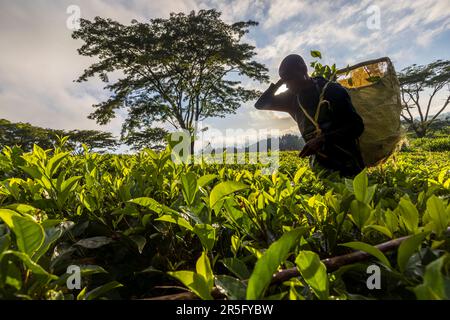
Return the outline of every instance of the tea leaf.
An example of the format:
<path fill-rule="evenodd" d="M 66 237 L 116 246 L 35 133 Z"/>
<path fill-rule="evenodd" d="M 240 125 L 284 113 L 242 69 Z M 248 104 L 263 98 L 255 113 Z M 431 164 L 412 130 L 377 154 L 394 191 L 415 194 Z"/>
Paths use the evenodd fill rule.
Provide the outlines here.
<path fill-rule="evenodd" d="M 240 182 L 230 181 L 225 181 L 227 182 L 222 182 L 215 186 L 211 192 L 210 197 L 210 202 L 209 204 L 211 208 L 214 208 L 219 200 L 226 196 L 238 191 L 243 190 L 248 188 L 249 187 L 245 184 Z"/>
<path fill-rule="evenodd" d="M 361 242 L 349 242 L 347 243 L 341 244 L 341 246 L 345 246 L 353 249 L 363 251 L 375 257 L 388 267 L 391 268 L 390 262 L 389 261 L 383 253 L 377 248 L 368 244 Z"/>
<path fill-rule="evenodd" d="M 272 280 L 272 276 L 282 262 L 286 259 L 292 248 L 298 243 L 301 236 L 305 234 L 306 230 L 303 228 L 298 228 L 282 235 L 280 239 L 271 244 L 267 250 L 257 262 L 249 280 L 246 298 L 252 300 L 262 298 L 266 289 Z"/>
<path fill-rule="evenodd" d="M 300 273 L 302 277 L 308 284 L 312 289 L 316 296 L 320 299 L 324 300 L 328 299 L 329 293 L 329 285 L 327 272 L 326 267 L 320 260 L 319 256 L 315 253 L 311 251 L 301 251 L 297 257 L 295 261 Z"/>
<path fill-rule="evenodd" d="M 410 237 L 402 242 L 398 248 L 397 261 L 398 266 L 401 272 L 405 272 L 406 266 L 410 258 L 415 251 L 417 251 L 423 240 L 425 239 L 426 235 L 425 233 L 421 233 Z"/>

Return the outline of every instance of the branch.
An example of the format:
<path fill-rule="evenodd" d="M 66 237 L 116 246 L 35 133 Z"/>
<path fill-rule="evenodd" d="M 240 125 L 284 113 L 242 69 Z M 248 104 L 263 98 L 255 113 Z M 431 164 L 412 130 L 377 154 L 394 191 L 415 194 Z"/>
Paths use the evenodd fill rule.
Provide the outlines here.
<path fill-rule="evenodd" d="M 231 72 L 237 68 L 235 67 L 231 67 L 224 72 L 218 77 L 217 77 L 203 94 L 203 98 L 201 100 L 201 105 L 200 109 L 199 114 L 202 114 L 204 107 L 206 104 L 206 100 L 208 97 L 215 84 L 223 78 L 227 73 Z"/>
<path fill-rule="evenodd" d="M 176 294 L 175 294 L 156 297 L 140 299 L 143 300 L 199 300 L 199 298 L 195 293 L 191 292 L 184 292 Z M 221 293 L 219 289 L 216 287 L 212 289 L 211 295 L 216 299 L 223 299 L 227 297 Z"/>
<path fill-rule="evenodd" d="M 404 108 L 404 110 L 406 110 L 409 115 L 410 119 L 409 117 L 409 120 L 412 124 L 414 122 L 414 118 L 411 113 L 410 111 L 410 107 L 406 104 Z M 400 113 L 403 114 L 403 113 L 404 112 Z"/>
<path fill-rule="evenodd" d="M 429 112 L 431 105 L 431 103 L 436 93 L 440 90 L 439 86 L 436 86 L 433 91 L 431 95 L 430 96 L 427 106 L 425 117 L 425 121 L 427 121 Z"/>
<path fill-rule="evenodd" d="M 401 89 L 401 97 L 403 102 L 407 105 L 408 105 L 411 99 L 411 98 L 407 100 L 406 99 L 405 94 L 405 90 L 403 89 Z"/>
<path fill-rule="evenodd" d="M 358 262 L 363 261 L 371 257 L 368 253 L 361 251 L 357 251 L 344 255 L 325 259 L 321 260 L 325 265 L 327 269 L 327 272 L 332 272 L 338 270 L 340 267 Z M 282 270 L 277 273 L 273 276 L 272 283 L 278 283 L 286 281 L 293 277 L 300 276 L 299 270 L 296 267 L 288 269 Z M 399 238 L 374 246 L 382 252 L 390 251 L 396 248 L 404 241 L 411 236 L 407 236 Z M 450 227 L 448 230 L 450 231 Z"/>
<path fill-rule="evenodd" d="M 412 124 L 414 123 L 414 119 L 410 111 L 410 108 L 408 104 L 411 99 L 410 99 L 407 101 L 406 102 L 405 91 L 403 90 L 401 90 L 401 96 L 403 103 L 404 101 L 405 106 L 404 108 L 408 113 L 410 117 L 409 121 L 403 114 L 403 111 L 401 114 L 405 119 L 407 121 Z"/>
<path fill-rule="evenodd" d="M 332 272 L 337 270 L 343 266 L 366 260 L 372 256 L 365 252 L 361 251 L 356 251 L 351 253 L 331 258 L 321 260 L 325 265 L 327 269 L 327 272 Z M 288 280 L 294 277 L 300 276 L 299 270 L 296 267 L 279 271 L 273 275 L 271 284 L 278 284 Z M 141 299 L 144 300 L 188 300 L 199 299 L 193 292 L 184 292 L 175 294 Z M 384 253 L 396 249 L 403 242 L 412 236 L 406 236 L 388 241 L 375 246 L 379 250 Z M 212 291 L 213 298 L 220 299 L 225 297 L 216 286 Z M 450 233 L 450 227 L 449 226 L 445 232 Z"/>
<path fill-rule="evenodd" d="M 177 131 L 179 127 L 173 122 L 172 121 L 172 120 L 168 118 L 168 119 L 165 120 L 170 123 Z"/>
<path fill-rule="evenodd" d="M 444 105 L 434 116 L 429 122 L 430 125 L 439 115 L 447 106 L 450 102 L 450 97 L 449 95 Z"/>
<path fill-rule="evenodd" d="M 200 111 L 199 102 L 201 91 L 200 93 L 203 83 L 203 78 L 204 64 L 203 61 L 200 65 L 200 73 L 198 78 L 194 86 L 195 102 L 195 112 L 194 110 L 189 121 L 189 127 L 192 127 L 192 122 L 195 118 L 196 123 L 198 120 Z"/>
<path fill-rule="evenodd" d="M 150 74 L 152 76 L 149 78 L 153 85 L 158 88 L 160 95 L 164 97 L 169 103 L 173 105 L 173 103 L 169 97 L 168 96 L 166 92 L 163 88 L 161 83 L 157 78 L 151 68 L 148 64 L 144 64 L 146 65 L 143 65 Z M 127 48 L 127 51 L 132 55 L 136 55 L 134 56 L 138 55 L 131 50 L 136 49 L 137 49 L 139 53 L 144 54 L 146 53 L 141 50 L 142 49 L 136 48 Z M 144 78 L 148 78 L 147 75 L 143 74 L 142 73 L 139 68 L 133 68 L 133 70 L 134 70 L 141 74 Z"/>
<path fill-rule="evenodd" d="M 417 101 L 414 97 L 411 93 L 412 92 L 406 91 L 406 92 L 414 102 L 417 107 L 420 116 L 421 122 L 424 122 L 424 119 L 419 102 L 418 95 L 418 90 L 416 91 Z"/>
<path fill-rule="evenodd" d="M 141 75 L 144 79 L 148 79 L 153 85 L 157 89 L 154 91 L 156 91 L 160 94 L 173 109 L 178 109 L 176 105 L 173 102 L 168 96 L 163 88 L 161 83 L 160 81 L 156 79 L 155 75 L 151 69 L 146 64 L 145 66 L 147 70 L 148 70 L 151 75 L 151 77 L 149 77 L 138 68 L 134 69 L 133 70 Z M 177 113 L 173 113 L 171 109 L 169 107 L 168 112 L 171 116 L 173 116 L 179 123 L 181 127 L 180 118 Z"/>
<path fill-rule="evenodd" d="M 180 113 L 180 111 L 176 103 L 175 104 L 169 96 L 169 95 L 163 87 L 161 82 L 158 79 L 153 71 L 152 72 L 151 66 L 147 65 L 143 65 L 149 73 L 150 73 L 151 77 L 149 77 L 141 72 L 138 68 L 138 70 L 135 70 L 140 73 L 143 77 L 150 80 L 152 84 L 156 87 L 159 94 L 171 105 L 174 110 L 179 112 L 172 113 L 172 114 L 178 122 L 181 127 L 183 127 L 182 119 Z"/>
<path fill-rule="evenodd" d="M 188 120 L 191 113 L 191 109 L 193 108 L 192 105 L 193 107 L 192 97 L 189 97 L 189 100 L 187 108 L 185 113 L 183 117 L 183 121 L 187 124 L 188 124 Z"/>
<path fill-rule="evenodd" d="M 412 124 L 413 124 L 413 121 L 412 120 L 407 118 L 407 116 L 406 118 L 402 112 L 400 115 L 407 123 Z"/>
<path fill-rule="evenodd" d="M 175 104 L 169 96 L 168 92 L 163 88 L 162 84 L 159 80 L 155 75 L 151 68 L 151 65 L 147 64 L 140 64 L 150 73 L 151 77 L 149 77 L 141 72 L 140 68 L 133 69 L 142 75 L 144 79 L 149 79 L 153 85 L 157 88 L 157 90 L 162 97 L 171 105 L 175 112 L 169 109 L 169 114 L 174 117 L 179 124 L 179 126 L 183 128 L 184 126 L 182 119 L 182 114 L 181 105 Z M 134 48 L 142 55 L 146 55 L 145 50 L 144 51 L 139 48 Z M 177 129 L 179 128 L 171 122 L 169 122 Z M 177 92 L 179 81 L 175 87 Z M 170 80 L 173 84 L 173 80 L 170 76 Z M 133 50 L 133 48 L 129 48 L 128 51 Z M 164 64 L 164 66 L 168 72 L 167 67 Z M 138 54 L 133 53 L 136 55 Z"/>

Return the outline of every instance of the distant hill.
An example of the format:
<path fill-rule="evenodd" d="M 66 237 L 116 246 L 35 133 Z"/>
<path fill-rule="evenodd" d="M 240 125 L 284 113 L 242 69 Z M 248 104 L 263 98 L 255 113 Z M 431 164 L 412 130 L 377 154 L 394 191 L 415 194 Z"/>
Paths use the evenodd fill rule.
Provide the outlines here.
<path fill-rule="evenodd" d="M 437 119 L 448 120 L 450 120 L 450 112 L 445 112 L 447 113 L 443 113 L 438 116 Z"/>
<path fill-rule="evenodd" d="M 278 145 L 280 151 L 298 151 L 302 149 L 305 143 L 302 137 L 292 134 L 286 134 L 281 136 L 279 140 L 279 147 Z M 271 139 L 265 139 L 252 144 L 246 146 L 230 147 L 222 148 L 222 151 L 233 152 L 248 152 L 249 150 L 256 151 L 264 151 L 269 149 L 272 150 Z M 214 148 L 209 146 L 202 149 L 204 153 L 209 153 L 213 150 L 219 153 L 221 148 Z"/>
<path fill-rule="evenodd" d="M 450 112 L 444 112 L 446 113 L 442 113 L 435 119 L 439 120 L 450 121 Z M 417 116 L 413 118 L 415 119 L 413 120 L 415 120 L 419 121 L 421 117 Z M 407 122 L 402 119 L 401 123 L 405 123 Z M 431 116 L 427 117 L 430 119 L 433 117 Z"/>

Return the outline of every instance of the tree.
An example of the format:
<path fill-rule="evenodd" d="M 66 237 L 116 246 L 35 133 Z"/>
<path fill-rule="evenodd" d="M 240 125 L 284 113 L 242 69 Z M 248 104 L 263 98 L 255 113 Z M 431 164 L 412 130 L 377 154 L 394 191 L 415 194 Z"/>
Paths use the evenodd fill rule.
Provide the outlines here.
<path fill-rule="evenodd" d="M 69 149 L 77 151 L 82 151 L 82 144 L 86 145 L 89 149 L 99 151 L 114 150 L 119 144 L 117 140 L 113 136 L 110 132 L 105 132 L 94 130 L 74 130 L 66 132 L 64 131 L 59 133 L 60 136 L 68 136 L 67 145 Z"/>
<path fill-rule="evenodd" d="M 34 144 L 38 145 L 45 149 L 52 148 L 57 138 L 49 133 L 48 129 L 33 126 L 28 123 L 13 123 L 5 119 L 0 119 L 0 148 L 2 149 L 6 146 L 21 146 L 24 151 L 28 151 L 32 150 Z"/>
<path fill-rule="evenodd" d="M 106 150 L 114 150 L 118 145 L 117 141 L 110 132 L 105 132 L 94 130 L 75 130 L 69 131 L 43 128 L 26 123 L 14 123 L 4 119 L 0 119 L 0 149 L 6 146 L 20 146 L 23 151 L 32 151 L 34 143 L 44 149 L 52 149 L 58 142 L 61 137 L 67 136 L 66 145 L 67 149 L 78 151 L 82 149 L 82 144 L 84 144 L 89 148 L 99 151 Z"/>
<path fill-rule="evenodd" d="M 404 108 L 401 116 L 411 127 L 418 137 L 424 137 L 430 126 L 445 109 L 450 104 L 450 61 L 437 60 L 427 65 L 418 65 L 414 64 L 404 69 L 398 75 L 401 88 L 401 96 Z M 442 89 L 446 90 L 445 97 L 443 103 L 434 115 L 430 115 L 430 110 L 434 98 Z M 432 90 L 424 107 L 420 100 L 420 96 L 426 89 Z M 418 120 L 413 117 L 411 110 L 417 109 L 419 116 Z"/>
<path fill-rule="evenodd" d="M 279 145 L 280 151 L 296 151 L 301 150 L 304 145 L 304 141 L 300 136 L 292 134 L 286 134 L 280 137 Z"/>
<path fill-rule="evenodd" d="M 221 13 L 212 8 L 211 10 L 191 11 L 190 15 L 171 13 L 168 19 L 151 19 L 149 23 L 141 23 L 133 20 L 131 25 L 124 25 L 110 19 L 96 18 L 92 21 L 81 19 L 81 28 L 73 33 L 73 39 L 81 39 L 84 43 L 78 51 L 81 56 L 97 57 L 97 61 L 84 71 L 77 81 L 81 82 L 97 75 L 106 83 L 105 88 L 113 93 L 109 99 L 93 106 L 96 110 L 88 116 L 101 124 L 106 124 L 114 117 L 116 111 L 123 108 L 127 109 L 128 116 L 122 127 L 122 137 L 126 137 L 128 132 L 140 132 L 144 134 L 159 123 L 169 123 L 177 130 L 182 129 L 189 130 L 191 137 L 195 135 L 197 122 L 210 117 L 224 117 L 235 112 L 242 103 L 257 98 L 261 92 L 245 89 L 240 81 L 229 78 L 234 72 L 262 82 L 268 81 L 267 68 L 251 59 L 255 55 L 254 46 L 240 42 L 250 26 L 258 25 L 256 21 L 238 22 L 228 25 L 220 19 Z M 119 80 L 110 82 L 109 73 L 118 72 L 123 75 Z M 194 140 L 192 139 L 191 147 L 193 152 Z"/>
<path fill-rule="evenodd" d="M 159 150 L 163 149 L 165 146 L 165 139 L 169 133 L 167 130 L 160 128 L 148 128 L 143 131 L 128 131 L 126 136 L 123 137 L 122 140 L 125 144 L 132 146 L 132 150 L 140 150 L 144 148 L 149 148 Z"/>

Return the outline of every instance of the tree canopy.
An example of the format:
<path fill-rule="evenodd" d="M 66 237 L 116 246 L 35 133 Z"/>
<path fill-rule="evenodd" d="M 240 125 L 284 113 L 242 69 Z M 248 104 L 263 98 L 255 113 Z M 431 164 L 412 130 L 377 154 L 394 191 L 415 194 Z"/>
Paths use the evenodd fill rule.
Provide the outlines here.
<path fill-rule="evenodd" d="M 176 129 L 187 129 L 193 136 L 196 129 L 196 122 L 211 117 L 224 117 L 235 112 L 242 103 L 257 98 L 261 92 L 244 88 L 236 76 L 244 76 L 260 82 L 268 81 L 267 67 L 251 59 L 255 55 L 254 46 L 241 42 L 249 27 L 257 25 L 255 21 L 244 21 L 228 24 L 220 19 L 221 13 L 213 9 L 193 11 L 187 15 L 183 13 L 171 13 L 168 19 L 151 19 L 149 23 L 143 23 L 133 20 L 130 26 L 112 20 L 97 17 L 92 21 L 81 19 L 81 28 L 73 33 L 73 38 L 83 40 L 83 45 L 78 49 L 79 55 L 96 57 L 96 62 L 84 71 L 77 81 L 81 82 L 98 75 L 106 84 L 105 88 L 113 93 L 109 99 L 94 105 L 95 111 L 88 117 L 95 120 L 100 124 L 106 124 L 114 117 L 117 110 L 126 109 L 127 117 L 122 127 L 122 135 L 126 136 L 130 133 L 156 133 L 152 129 L 165 123 L 169 123 Z M 110 79 L 113 73 L 122 75 L 116 82 Z M 150 134 L 149 139 L 156 137 Z"/>
<path fill-rule="evenodd" d="M 147 128 L 139 131 L 133 130 L 128 131 L 126 135 L 122 137 L 122 141 L 127 145 L 131 146 L 131 149 L 136 150 L 140 150 L 144 148 L 148 148 L 153 149 L 160 150 L 164 148 L 166 144 L 166 138 L 168 134 L 168 131 L 162 128 Z"/>
<path fill-rule="evenodd" d="M 0 119 L 0 149 L 6 146 L 21 146 L 23 151 L 32 151 L 34 143 L 44 149 L 51 149 L 56 145 L 61 137 L 68 137 L 66 141 L 66 148 L 73 150 L 81 150 L 84 143 L 90 149 L 100 151 L 112 150 L 118 146 L 118 142 L 110 132 L 105 132 L 94 130 L 73 130 L 69 131 L 43 128 L 26 123 L 14 123 L 4 119 Z"/>
<path fill-rule="evenodd" d="M 401 116 L 411 127 L 419 137 L 424 137 L 430 126 L 446 108 L 450 102 L 450 60 L 437 60 L 427 65 L 418 65 L 414 64 L 402 70 L 398 75 L 401 87 L 401 95 L 404 106 L 404 111 Z M 437 112 L 431 115 L 430 112 L 434 99 L 441 90 L 445 90 L 445 97 Z M 420 100 L 421 94 L 427 89 L 432 90 L 424 106 Z M 418 119 L 413 116 L 412 112 L 415 108 L 418 113 Z"/>

